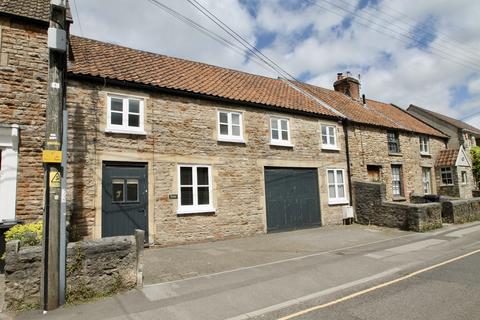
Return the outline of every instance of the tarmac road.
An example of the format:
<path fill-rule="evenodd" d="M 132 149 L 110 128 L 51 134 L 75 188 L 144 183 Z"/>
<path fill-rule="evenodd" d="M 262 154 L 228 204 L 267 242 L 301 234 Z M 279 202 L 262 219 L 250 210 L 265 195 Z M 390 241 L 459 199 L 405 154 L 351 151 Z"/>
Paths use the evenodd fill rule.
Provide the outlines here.
<path fill-rule="evenodd" d="M 279 318 L 283 320 L 291 319 L 300 320 L 331 320 L 335 319 L 350 320 L 418 320 L 430 319 L 441 320 L 463 319 L 468 320 L 480 319 L 480 251 L 450 263 L 446 264 L 384 287 L 364 293 L 345 301 L 333 300 L 331 306 L 326 306 L 327 303 L 309 307 L 311 309 L 320 308 L 316 310 L 297 310 L 298 317 L 292 314 Z"/>
<path fill-rule="evenodd" d="M 447 226 L 434 232 L 392 234 L 387 230 L 365 227 L 326 229 L 321 228 L 221 242 L 183 247 L 158 252 L 163 258 L 154 259 L 159 270 L 174 272 L 168 265 L 187 265 L 179 269 L 179 274 L 196 274 L 189 278 L 172 276 L 175 280 L 150 284 L 139 290 L 135 290 L 106 299 L 82 305 L 65 307 L 42 315 L 38 310 L 19 315 L 17 319 L 44 319 L 83 320 L 88 319 L 129 320 L 154 319 L 217 320 L 278 319 L 303 310 L 335 301 L 406 276 L 406 279 L 322 309 L 299 315 L 300 319 L 480 319 L 480 258 L 478 252 L 458 260 L 463 255 L 480 250 L 480 222 L 467 224 Z M 425 268 L 434 268 L 413 276 L 407 276 Z M 198 256 L 187 263 L 181 257 Z M 458 259 L 447 264 L 432 267 L 451 259 Z M 162 261 L 167 265 L 160 267 Z"/>

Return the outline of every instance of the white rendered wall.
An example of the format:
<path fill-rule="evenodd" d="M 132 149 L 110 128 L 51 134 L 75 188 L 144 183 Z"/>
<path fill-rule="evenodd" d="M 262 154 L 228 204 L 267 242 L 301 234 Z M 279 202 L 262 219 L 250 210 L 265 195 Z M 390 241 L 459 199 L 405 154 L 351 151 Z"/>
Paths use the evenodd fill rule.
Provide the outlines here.
<path fill-rule="evenodd" d="M 8 126 L 2 125 L 0 128 L 0 145 L 1 155 L 0 186 L 0 220 L 15 220 L 16 196 L 17 175 L 18 159 L 18 135 L 19 131 L 17 125 Z"/>

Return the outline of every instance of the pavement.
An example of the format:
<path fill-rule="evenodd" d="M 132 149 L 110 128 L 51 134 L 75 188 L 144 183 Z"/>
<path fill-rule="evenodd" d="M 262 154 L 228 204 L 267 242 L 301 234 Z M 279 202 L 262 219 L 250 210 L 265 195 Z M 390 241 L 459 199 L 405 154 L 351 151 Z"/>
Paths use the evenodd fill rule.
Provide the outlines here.
<path fill-rule="evenodd" d="M 210 242 L 163 248 L 154 248 L 146 250 L 144 272 L 144 284 L 151 284 L 172 281 L 241 268 L 265 264 L 322 252 L 380 241 L 386 241 L 412 233 L 396 229 L 357 225 L 346 225 L 342 226 L 330 226 L 286 232 L 282 232 L 267 234 L 261 234 L 249 237 L 214 242 Z"/>
<path fill-rule="evenodd" d="M 436 231 L 425 233 L 412 233 L 391 229 L 356 225 L 329 227 L 255 236 L 247 238 L 175 247 L 146 250 L 145 275 L 146 284 L 142 290 L 134 290 L 109 298 L 83 305 L 65 307 L 42 315 L 38 310 L 18 315 L 15 319 L 107 319 L 111 320 L 142 319 L 225 319 L 232 320 L 255 319 L 275 319 L 314 305 L 327 302 L 392 279 L 472 250 L 480 249 L 480 222 L 462 225 L 450 225 Z"/>

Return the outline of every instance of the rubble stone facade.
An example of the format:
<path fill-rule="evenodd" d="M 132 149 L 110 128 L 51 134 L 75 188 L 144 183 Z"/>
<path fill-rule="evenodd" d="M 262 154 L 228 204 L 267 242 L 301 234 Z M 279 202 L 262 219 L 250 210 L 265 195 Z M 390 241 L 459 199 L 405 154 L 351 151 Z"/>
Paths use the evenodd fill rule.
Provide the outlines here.
<path fill-rule="evenodd" d="M 328 205 L 326 168 L 347 169 L 343 129 L 342 125 L 336 121 L 236 105 L 159 93 L 152 91 L 131 90 L 124 87 L 114 87 L 70 80 L 68 84 L 67 101 L 69 112 L 69 161 L 69 199 L 73 231 L 78 237 L 101 237 L 101 170 L 103 161 L 147 162 L 149 172 L 149 204 L 148 209 L 150 240 L 157 244 L 164 245 L 244 236 L 266 231 L 266 215 L 263 173 L 265 167 L 317 168 L 318 172 L 322 225 L 342 223 L 342 209 L 340 205 Z M 178 194 L 178 164 L 209 164 L 212 168 L 214 213 L 205 214 L 177 215 L 177 199 L 170 199 L 169 194 Z M 145 135 L 134 135 L 104 132 L 107 119 L 107 95 L 111 93 L 145 98 Z M 217 113 L 219 109 L 243 112 L 244 136 L 245 143 L 220 142 L 217 138 Z M 289 118 L 293 147 L 279 147 L 270 145 L 269 127 L 270 117 L 275 115 Z M 337 126 L 337 135 L 340 146 L 340 151 L 326 151 L 321 149 L 320 124 L 331 124 Z"/>
<path fill-rule="evenodd" d="M 351 171 L 352 179 L 363 181 L 370 181 L 367 166 L 377 166 L 380 170 L 380 178 L 378 182 L 384 182 L 386 185 L 386 197 L 388 201 L 395 200 L 410 200 L 410 194 L 424 194 L 422 172 L 422 168 L 430 168 L 431 180 L 431 194 L 437 193 L 437 182 L 435 178 L 435 161 L 441 149 L 445 149 L 445 140 L 434 137 L 429 137 L 429 141 L 430 155 L 421 155 L 420 148 L 419 134 L 398 131 L 400 144 L 400 152 L 393 154 L 389 153 L 387 138 L 387 129 L 378 128 L 356 124 L 351 124 L 348 128 L 348 137 Z M 394 198 L 392 188 L 392 165 L 401 165 L 403 196 Z"/>
<path fill-rule="evenodd" d="M 0 123 L 7 125 L 19 124 L 19 148 L 17 185 L 16 218 L 22 220 L 37 220 L 41 218 L 43 210 L 43 168 L 41 160 L 41 153 L 45 129 L 45 110 L 47 95 L 48 54 L 47 45 L 47 24 L 36 24 L 13 18 L 0 17 Z"/>

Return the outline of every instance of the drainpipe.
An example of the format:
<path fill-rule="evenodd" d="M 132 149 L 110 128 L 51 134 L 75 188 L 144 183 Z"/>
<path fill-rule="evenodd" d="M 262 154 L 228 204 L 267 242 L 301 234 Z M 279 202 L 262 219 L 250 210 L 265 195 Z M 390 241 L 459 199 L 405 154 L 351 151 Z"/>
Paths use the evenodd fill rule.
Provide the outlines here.
<path fill-rule="evenodd" d="M 351 206 L 353 205 L 352 186 L 351 172 L 350 163 L 349 144 L 348 133 L 348 127 L 349 123 L 347 119 L 344 119 L 342 122 L 344 131 L 345 143 L 346 158 L 347 164 L 348 187 L 349 197 L 349 203 Z"/>

